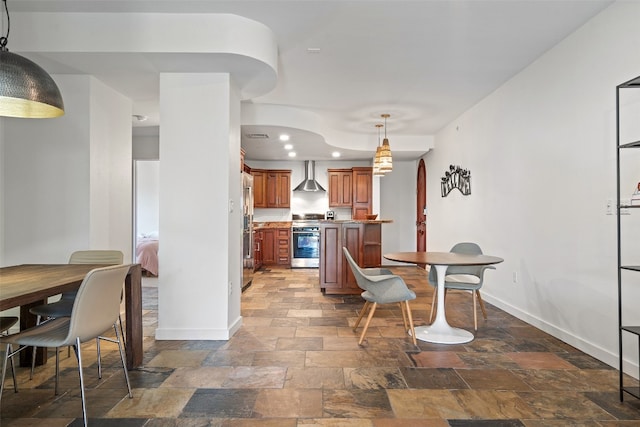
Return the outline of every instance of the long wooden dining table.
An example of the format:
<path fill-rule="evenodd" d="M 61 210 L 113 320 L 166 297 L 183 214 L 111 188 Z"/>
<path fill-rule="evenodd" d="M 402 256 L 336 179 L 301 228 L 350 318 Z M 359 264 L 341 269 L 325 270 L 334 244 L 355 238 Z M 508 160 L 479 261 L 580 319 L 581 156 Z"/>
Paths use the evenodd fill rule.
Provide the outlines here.
<path fill-rule="evenodd" d="M 30 313 L 29 309 L 35 306 L 46 303 L 47 298 L 64 292 L 78 289 L 87 273 L 96 268 L 106 267 L 104 264 L 25 264 L 0 268 L 0 311 L 15 307 L 20 307 L 20 330 L 36 325 L 36 317 Z M 125 340 L 127 368 L 131 369 L 142 365 L 143 355 L 141 268 L 140 264 L 131 264 L 124 285 L 125 321 Z M 31 366 L 31 353 L 29 348 L 21 352 L 20 360 L 21 366 Z M 46 362 L 46 351 L 38 351 L 36 363 L 42 364 Z"/>

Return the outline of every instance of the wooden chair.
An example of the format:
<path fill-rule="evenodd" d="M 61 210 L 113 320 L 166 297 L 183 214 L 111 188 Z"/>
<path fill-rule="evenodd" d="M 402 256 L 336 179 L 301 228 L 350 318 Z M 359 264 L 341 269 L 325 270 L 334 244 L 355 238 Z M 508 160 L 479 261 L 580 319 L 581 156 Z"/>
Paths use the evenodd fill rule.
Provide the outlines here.
<path fill-rule="evenodd" d="M 367 309 L 369 309 L 369 313 L 361 335 L 358 344 L 361 345 L 363 341 L 371 320 L 378 304 L 395 303 L 399 303 L 402 313 L 405 331 L 409 331 L 414 345 L 416 345 L 416 341 L 412 315 L 409 303 L 410 300 L 414 300 L 416 297 L 415 293 L 408 288 L 403 280 L 400 276 L 392 274 L 391 271 L 384 269 L 361 269 L 351 256 L 347 248 L 343 247 L 343 251 L 346 258 L 356 279 L 357 284 L 363 291 L 361 295 L 365 302 L 354 327 L 354 333 L 357 328 Z M 407 327 L 407 319 L 409 324 L 409 330 Z"/>
<path fill-rule="evenodd" d="M 485 307 L 480 294 L 480 289 L 483 285 L 484 270 L 489 269 L 495 269 L 495 266 L 452 266 L 447 269 L 445 280 L 445 293 L 450 289 L 470 291 L 472 295 L 473 310 L 474 318 L 474 328 L 477 332 L 477 317 L 476 300 L 478 301 L 485 320 L 487 319 L 487 315 Z M 474 255 L 482 254 L 482 250 L 476 243 L 462 242 L 453 246 L 449 252 Z M 428 277 L 428 283 L 434 287 L 430 316 L 430 322 L 433 321 L 434 310 L 437 293 L 437 276 L 435 268 L 431 268 Z"/>

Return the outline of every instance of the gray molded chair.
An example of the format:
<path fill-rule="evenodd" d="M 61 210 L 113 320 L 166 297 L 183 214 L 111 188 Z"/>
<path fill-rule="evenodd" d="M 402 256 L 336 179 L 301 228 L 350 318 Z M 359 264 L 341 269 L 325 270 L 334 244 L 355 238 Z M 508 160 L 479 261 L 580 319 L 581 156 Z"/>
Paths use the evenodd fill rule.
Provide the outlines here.
<path fill-rule="evenodd" d="M 4 334 L 7 331 L 14 325 L 18 322 L 19 318 L 14 316 L 0 316 L 0 334 Z"/>
<path fill-rule="evenodd" d="M 477 332 L 477 319 L 476 298 L 480 306 L 485 320 L 487 319 L 487 315 L 485 307 L 480 294 L 480 289 L 483 285 L 484 273 L 485 269 L 496 269 L 492 266 L 450 266 L 447 270 L 445 280 L 445 292 L 450 289 L 470 291 L 472 295 L 474 320 L 474 328 Z M 450 252 L 463 254 L 478 255 L 483 253 L 480 247 L 476 243 L 466 242 L 462 242 L 453 246 Z M 429 272 L 428 279 L 429 284 L 434 287 L 430 316 L 430 322 L 433 320 L 434 310 L 437 293 L 437 276 L 436 269 L 432 267 Z"/>
<path fill-rule="evenodd" d="M 122 343 L 120 339 L 120 334 L 116 324 L 120 310 L 120 298 L 124 280 L 129 269 L 130 265 L 118 265 L 91 270 L 85 277 L 77 293 L 70 317 L 62 317 L 48 321 L 19 333 L 0 338 L 0 342 L 6 343 L 7 347 L 2 368 L 2 377 L 0 387 L 0 400 L 4 386 L 4 379 L 8 360 L 28 346 L 41 347 L 54 347 L 58 349 L 65 346 L 73 346 L 78 362 L 84 425 L 87 426 L 87 416 L 82 365 L 81 343 L 97 338 L 111 328 L 115 331 L 116 339 L 112 341 L 118 344 L 120 356 L 124 371 L 129 397 L 133 398 L 131 390 Z M 56 350 L 56 390 L 58 386 L 59 360 L 59 351 Z M 14 389 L 17 393 L 17 384 L 14 376 Z M 12 345 L 18 345 L 17 350 L 12 350 Z"/>
<path fill-rule="evenodd" d="M 55 302 L 33 307 L 28 311 L 37 316 L 36 324 L 40 324 L 43 319 L 52 319 L 70 316 L 75 298 L 78 290 L 63 292 L 61 295 L 61 299 Z M 122 252 L 117 250 L 84 250 L 71 253 L 69 264 L 106 264 L 110 265 L 117 264 L 122 264 L 124 256 Z M 96 339 L 98 358 L 98 377 L 102 379 L 102 369 L 100 355 L 100 339 Z M 36 347 L 33 350 L 32 364 L 30 378 L 32 378 L 34 372 L 36 357 Z M 118 318 L 121 332 L 124 340 L 124 333 L 120 316 Z"/>
<path fill-rule="evenodd" d="M 19 318 L 14 316 L 0 316 L 0 335 L 7 335 L 9 329 L 19 321 Z M 11 359 L 11 365 L 12 375 L 15 382 L 16 375 L 15 372 L 15 368 L 13 364 L 13 359 Z"/>
<path fill-rule="evenodd" d="M 416 294 L 407 287 L 403 279 L 399 276 L 393 274 L 390 270 L 373 268 L 369 269 L 361 269 L 351 256 L 347 248 L 343 247 L 343 251 L 346 258 L 356 279 L 357 284 L 363 291 L 361 295 L 365 303 L 353 328 L 354 333 L 368 308 L 369 313 L 361 335 L 358 344 L 361 345 L 363 341 L 371 320 L 378 304 L 395 303 L 399 303 L 402 313 L 405 331 L 409 331 L 414 345 L 416 344 L 415 331 L 409 301 L 416 299 Z M 409 330 L 407 327 L 407 319 L 409 324 Z"/>

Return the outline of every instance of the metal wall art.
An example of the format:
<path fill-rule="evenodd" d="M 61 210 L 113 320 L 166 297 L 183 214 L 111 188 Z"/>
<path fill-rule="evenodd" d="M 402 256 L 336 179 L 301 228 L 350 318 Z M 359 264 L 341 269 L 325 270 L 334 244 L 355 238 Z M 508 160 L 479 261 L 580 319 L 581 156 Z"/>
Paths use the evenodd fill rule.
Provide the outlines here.
<path fill-rule="evenodd" d="M 449 170 L 445 172 L 445 176 L 441 178 L 441 193 L 442 197 L 446 197 L 454 188 L 458 188 L 463 195 L 471 195 L 470 171 L 466 169 L 463 169 L 459 166 L 450 165 Z"/>

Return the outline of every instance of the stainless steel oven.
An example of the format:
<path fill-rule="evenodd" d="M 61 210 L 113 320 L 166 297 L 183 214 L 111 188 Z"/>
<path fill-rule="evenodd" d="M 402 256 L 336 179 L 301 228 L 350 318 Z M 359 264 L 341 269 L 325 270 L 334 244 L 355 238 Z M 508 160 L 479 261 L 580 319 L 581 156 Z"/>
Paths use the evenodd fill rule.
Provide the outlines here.
<path fill-rule="evenodd" d="M 292 239 L 291 246 L 292 250 L 291 263 L 291 268 L 319 268 L 320 230 L 319 219 L 323 218 L 324 214 L 305 214 L 298 215 L 294 214 L 292 225 Z"/>

